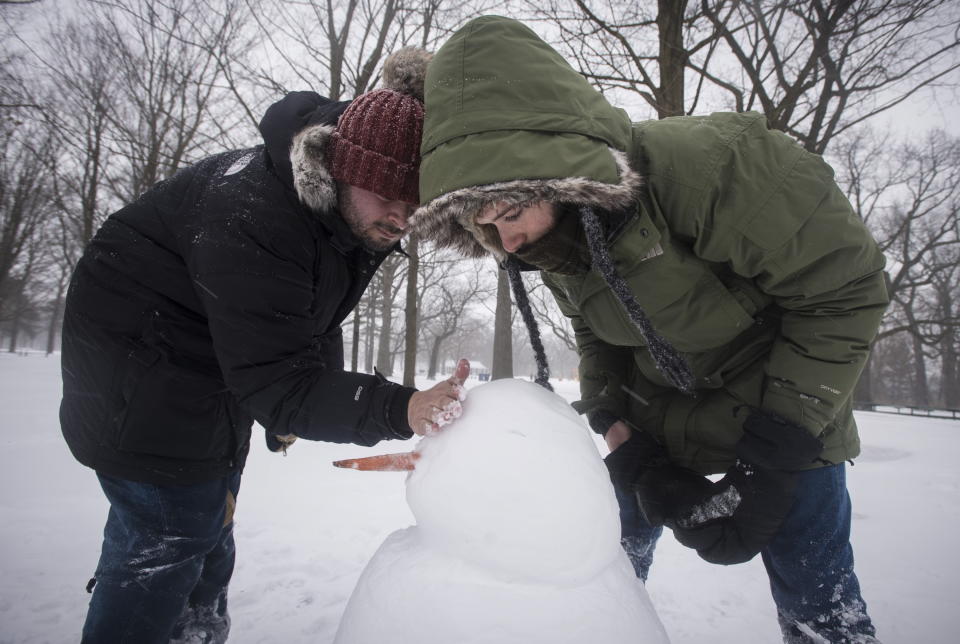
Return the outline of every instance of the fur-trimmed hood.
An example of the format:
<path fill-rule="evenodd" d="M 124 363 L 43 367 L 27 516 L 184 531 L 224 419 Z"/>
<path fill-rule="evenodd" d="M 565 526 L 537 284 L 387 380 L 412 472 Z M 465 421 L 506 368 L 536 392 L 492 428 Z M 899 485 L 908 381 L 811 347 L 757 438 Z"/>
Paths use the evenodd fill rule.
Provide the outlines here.
<path fill-rule="evenodd" d="M 319 124 L 307 127 L 295 135 L 290 150 L 290 158 L 294 187 L 302 203 L 319 212 L 325 212 L 337 207 L 337 189 L 336 182 L 330 172 L 326 156 L 329 141 L 335 129 L 334 125 Z"/>
<path fill-rule="evenodd" d="M 302 203 L 316 211 L 325 212 L 337 206 L 336 184 L 329 171 L 327 160 L 327 146 L 339 117 L 350 103 L 346 101 L 333 101 L 310 91 L 290 92 L 267 109 L 259 125 L 270 163 L 282 181 L 296 191 Z"/>
<path fill-rule="evenodd" d="M 581 176 L 558 179 L 522 179 L 464 188 L 437 197 L 417 210 L 411 223 L 420 236 L 432 240 L 440 246 L 452 248 L 466 256 L 479 257 L 489 253 L 500 261 L 507 256 L 495 227 L 476 223 L 476 217 L 488 205 L 495 202 L 512 205 L 542 201 L 590 206 L 602 211 L 618 212 L 632 203 L 642 182 L 640 176 L 630 168 L 623 152 L 609 148 L 609 153 L 616 163 L 620 174 L 620 182 L 615 184 L 603 183 Z"/>
<path fill-rule="evenodd" d="M 635 202 L 641 183 L 640 176 L 630 168 L 626 152 L 632 141 L 631 124 L 626 113 L 614 107 L 556 52 L 525 25 L 510 19 L 490 15 L 471 21 L 449 39 L 435 55 L 427 71 L 420 192 L 423 203 L 410 222 L 420 235 L 468 256 L 507 256 L 494 229 L 474 223 L 478 213 L 491 202 L 525 203 L 543 200 L 589 206 L 600 212 L 622 210 Z"/>

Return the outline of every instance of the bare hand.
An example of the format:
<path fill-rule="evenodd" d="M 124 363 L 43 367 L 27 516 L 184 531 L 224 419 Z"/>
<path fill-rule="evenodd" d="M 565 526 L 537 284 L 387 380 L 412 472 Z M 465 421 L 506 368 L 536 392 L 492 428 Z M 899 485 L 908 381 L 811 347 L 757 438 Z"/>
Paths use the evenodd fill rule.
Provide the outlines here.
<path fill-rule="evenodd" d="M 469 362 L 465 359 L 460 359 L 452 377 L 435 385 L 428 390 L 415 392 L 410 400 L 408 407 L 408 423 L 415 433 L 422 436 L 437 431 L 443 426 L 457 418 L 462 414 L 462 408 L 460 402 L 465 398 L 465 390 L 463 384 L 469 375 L 470 367 Z"/>
<path fill-rule="evenodd" d="M 611 453 L 631 437 L 632 432 L 628 426 L 623 421 L 619 420 L 612 424 L 605 434 L 604 439 Z"/>

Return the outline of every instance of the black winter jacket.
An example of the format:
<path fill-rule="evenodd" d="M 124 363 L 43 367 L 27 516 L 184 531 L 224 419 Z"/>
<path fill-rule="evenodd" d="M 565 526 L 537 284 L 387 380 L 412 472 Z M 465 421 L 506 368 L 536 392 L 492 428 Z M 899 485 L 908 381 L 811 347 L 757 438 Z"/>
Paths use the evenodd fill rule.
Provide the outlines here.
<path fill-rule="evenodd" d="M 86 249 L 75 270 L 66 301 L 62 357 L 64 388 L 60 414 L 63 433 L 74 456 L 82 463 L 108 475 L 146 482 L 187 484 L 212 479 L 243 467 L 254 419 L 274 435 L 293 434 L 308 439 L 373 445 L 382 439 L 411 437 L 405 410 L 414 391 L 378 377 L 344 371 L 340 324 L 355 306 L 386 253 L 372 253 L 360 245 L 336 210 L 336 189 L 320 154 L 345 103 L 334 103 L 309 92 L 297 92 L 269 108 L 260 126 L 265 145 L 212 156 L 160 183 L 106 220 Z"/>

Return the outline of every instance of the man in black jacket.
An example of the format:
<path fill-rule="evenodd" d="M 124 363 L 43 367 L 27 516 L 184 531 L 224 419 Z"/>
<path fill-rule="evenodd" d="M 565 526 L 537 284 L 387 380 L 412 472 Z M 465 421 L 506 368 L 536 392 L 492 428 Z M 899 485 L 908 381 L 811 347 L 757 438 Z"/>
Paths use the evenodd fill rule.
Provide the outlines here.
<path fill-rule="evenodd" d="M 422 392 L 369 375 L 344 371 L 340 324 L 355 306 L 381 261 L 398 246 L 418 196 L 419 145 L 422 126 L 422 72 L 427 60 L 424 52 L 405 50 L 384 68 L 388 88 L 369 92 L 349 104 L 329 101 L 311 92 L 294 92 L 268 110 L 260 124 L 264 145 L 212 156 L 160 183 L 106 220 L 78 263 L 70 286 L 64 318 L 62 431 L 75 458 L 95 470 L 111 505 L 82 641 L 87 642 L 224 642 L 229 629 L 225 595 L 233 567 L 232 511 L 255 420 L 265 428 L 270 449 L 284 447 L 295 438 L 373 445 L 382 439 L 405 439 L 436 426 L 437 411 L 455 405 L 468 366 L 462 364 L 453 378 Z"/>

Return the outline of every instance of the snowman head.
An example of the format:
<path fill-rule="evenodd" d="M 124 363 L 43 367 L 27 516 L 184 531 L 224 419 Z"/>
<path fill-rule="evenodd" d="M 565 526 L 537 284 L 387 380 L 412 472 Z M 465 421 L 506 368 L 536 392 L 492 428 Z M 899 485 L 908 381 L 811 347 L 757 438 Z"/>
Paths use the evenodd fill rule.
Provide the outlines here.
<path fill-rule="evenodd" d="M 587 427 L 563 398 L 533 383 L 516 380 L 500 380 L 472 388 L 463 404 L 463 416 L 442 431 L 424 438 L 418 445 L 416 466 L 407 479 L 407 498 L 425 544 L 505 578 L 573 584 L 594 576 L 620 554 L 618 510 L 609 477 Z"/>

